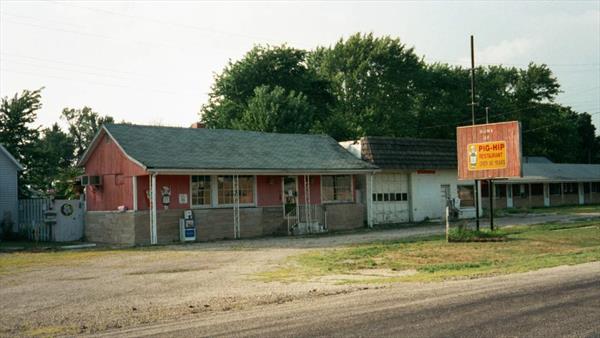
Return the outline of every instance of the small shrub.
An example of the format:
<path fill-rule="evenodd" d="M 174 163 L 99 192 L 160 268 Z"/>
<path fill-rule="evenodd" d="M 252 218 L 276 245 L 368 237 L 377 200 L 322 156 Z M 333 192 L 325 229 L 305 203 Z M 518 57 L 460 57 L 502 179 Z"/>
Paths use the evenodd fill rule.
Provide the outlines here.
<path fill-rule="evenodd" d="M 487 241 L 502 241 L 506 239 L 506 234 L 502 231 L 498 230 L 490 231 L 475 230 L 469 229 L 462 227 L 451 229 L 449 231 L 448 238 L 450 242 L 464 242 Z"/>

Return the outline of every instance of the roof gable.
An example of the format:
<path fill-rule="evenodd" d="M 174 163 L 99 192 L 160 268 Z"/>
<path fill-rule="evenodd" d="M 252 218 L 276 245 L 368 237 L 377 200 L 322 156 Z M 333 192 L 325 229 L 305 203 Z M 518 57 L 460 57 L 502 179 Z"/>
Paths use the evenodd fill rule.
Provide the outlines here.
<path fill-rule="evenodd" d="M 0 155 L 2 154 L 11 162 L 16 166 L 17 170 L 23 170 L 23 166 L 14 158 L 2 144 L 0 144 Z"/>
<path fill-rule="evenodd" d="M 284 134 L 218 129 L 204 129 L 150 126 L 123 124 L 112 124 L 103 126 L 107 133 L 112 137 L 127 156 L 147 169 L 168 170 L 281 170 L 335 171 L 360 170 L 370 171 L 377 168 L 373 165 L 357 159 L 345 150 L 331 137 L 322 135 Z M 86 154 L 80 163 L 85 163 Z"/>

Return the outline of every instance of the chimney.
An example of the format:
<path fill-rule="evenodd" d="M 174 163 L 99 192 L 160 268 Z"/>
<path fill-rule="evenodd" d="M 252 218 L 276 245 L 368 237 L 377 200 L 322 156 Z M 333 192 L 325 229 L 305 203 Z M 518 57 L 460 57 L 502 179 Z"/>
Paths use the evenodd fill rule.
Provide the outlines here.
<path fill-rule="evenodd" d="M 201 122 L 195 122 L 191 124 L 190 128 L 197 129 L 205 128 L 205 124 Z"/>

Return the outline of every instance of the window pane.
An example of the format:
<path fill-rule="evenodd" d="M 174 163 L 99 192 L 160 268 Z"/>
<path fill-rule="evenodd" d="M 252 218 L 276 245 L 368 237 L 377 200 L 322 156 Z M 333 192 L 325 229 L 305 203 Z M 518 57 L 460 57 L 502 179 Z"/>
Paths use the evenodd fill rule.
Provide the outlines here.
<path fill-rule="evenodd" d="M 233 191 L 233 176 L 217 176 L 218 188 L 218 204 L 223 205 L 234 204 Z M 252 204 L 254 201 L 254 176 L 238 176 L 239 188 L 239 204 Z"/>
<path fill-rule="evenodd" d="M 349 175 L 326 175 L 322 177 L 322 199 L 329 202 L 336 201 L 352 201 L 352 177 Z M 373 200 L 382 201 L 384 200 L 383 194 L 378 194 Z M 389 196 L 385 199 L 388 200 Z"/>
<path fill-rule="evenodd" d="M 211 200 L 210 198 L 211 194 L 210 185 L 210 176 L 192 176 L 191 193 L 191 199 L 192 205 L 210 205 Z"/>
<path fill-rule="evenodd" d="M 457 186 L 458 193 L 458 197 L 460 200 L 460 207 L 467 206 L 469 207 L 474 206 L 474 186 L 470 185 L 461 185 Z"/>

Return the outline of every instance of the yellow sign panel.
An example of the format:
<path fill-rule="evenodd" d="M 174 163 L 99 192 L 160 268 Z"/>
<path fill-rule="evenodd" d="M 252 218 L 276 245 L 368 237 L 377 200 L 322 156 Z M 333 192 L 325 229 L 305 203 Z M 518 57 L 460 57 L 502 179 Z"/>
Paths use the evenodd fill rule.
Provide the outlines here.
<path fill-rule="evenodd" d="M 468 144 L 467 148 L 468 164 L 468 170 L 471 171 L 481 170 L 502 169 L 506 168 L 507 164 L 506 147 L 506 141 L 493 141 L 495 142 L 476 143 Z"/>

